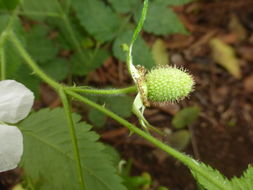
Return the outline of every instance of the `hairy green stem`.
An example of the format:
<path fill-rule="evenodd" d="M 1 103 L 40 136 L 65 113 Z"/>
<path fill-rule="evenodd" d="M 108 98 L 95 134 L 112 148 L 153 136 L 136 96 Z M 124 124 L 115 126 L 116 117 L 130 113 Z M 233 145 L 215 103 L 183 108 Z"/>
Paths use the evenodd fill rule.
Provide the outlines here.
<path fill-rule="evenodd" d="M 137 89 L 135 85 L 129 87 L 118 89 L 99 89 L 88 87 L 66 87 L 64 88 L 75 92 L 91 94 L 102 95 L 117 95 L 129 93 L 133 92 L 137 92 Z"/>
<path fill-rule="evenodd" d="M 16 47 L 20 54 L 27 63 L 35 73 L 36 74 L 41 78 L 47 83 L 51 86 L 56 89 L 58 89 L 62 86 L 60 84 L 53 79 L 47 75 L 39 68 L 35 62 L 30 56 L 26 50 L 24 48 L 16 36 L 13 32 L 10 32 L 9 35 L 10 40 L 11 40 Z"/>
<path fill-rule="evenodd" d="M 133 45 L 137 38 L 142 28 L 146 17 L 148 6 L 148 0 L 145 0 L 140 19 L 136 28 L 133 34 L 129 47 L 127 58 L 127 65 L 129 73 L 131 73 L 130 65 L 132 64 L 132 53 Z"/>
<path fill-rule="evenodd" d="M 0 75 L 0 80 L 4 80 L 6 77 L 6 64 L 5 53 L 5 49 L 4 45 L 6 40 L 8 37 L 9 32 L 12 28 L 14 21 L 16 17 L 17 12 L 17 8 L 13 13 L 11 17 L 10 17 L 8 21 L 7 26 L 4 31 L 2 31 L 0 38 L 0 64 L 1 64 L 0 68 L 0 72 L 1 76 Z"/>
<path fill-rule="evenodd" d="M 0 68 L 1 72 L 1 75 L 0 80 L 5 80 L 6 76 L 6 66 L 5 55 L 5 51 L 4 46 L 1 46 L 0 44 L 0 58 L 1 70 Z"/>
<path fill-rule="evenodd" d="M 76 132 L 75 127 L 73 120 L 71 111 L 71 107 L 69 103 L 68 99 L 63 89 L 64 88 L 60 88 L 58 92 L 59 96 L 60 94 L 61 101 L 62 101 L 69 128 L 69 132 L 71 137 L 73 148 L 74 155 L 76 163 L 76 168 L 78 176 L 78 179 L 80 183 L 80 188 L 81 190 L 85 190 L 84 176 L 83 173 L 80 156 L 79 149 Z"/>
<path fill-rule="evenodd" d="M 146 18 L 148 7 L 148 0 L 145 0 L 140 19 L 135 30 L 132 38 L 130 44 L 130 46 L 134 46 L 133 45 L 136 40 L 138 36 L 138 35 L 142 29 L 144 22 Z"/>
<path fill-rule="evenodd" d="M 99 105 L 92 101 L 70 90 L 66 90 L 65 92 L 69 95 L 82 102 L 98 110 L 112 118 L 121 124 L 126 127 L 131 131 L 137 134 L 150 142 L 162 150 L 166 152 L 175 158 L 183 163 L 195 172 L 199 173 L 201 175 L 209 181 L 216 185 L 216 186 L 222 190 L 228 190 L 227 186 L 221 182 L 220 182 L 208 175 L 199 165 L 195 160 L 188 156 L 174 149 L 155 138 L 149 134 L 141 130 L 137 127 L 121 117 L 117 115 L 100 105 Z"/>

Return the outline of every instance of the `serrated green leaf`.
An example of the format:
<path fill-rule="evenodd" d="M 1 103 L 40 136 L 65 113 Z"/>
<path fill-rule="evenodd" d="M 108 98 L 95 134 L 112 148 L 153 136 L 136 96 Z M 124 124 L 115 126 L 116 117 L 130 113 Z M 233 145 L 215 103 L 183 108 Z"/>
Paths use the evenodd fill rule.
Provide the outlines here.
<path fill-rule="evenodd" d="M 154 0 L 154 2 L 166 4 L 164 5 L 183 5 L 188 3 L 194 0 Z"/>
<path fill-rule="evenodd" d="M 115 10 L 120 13 L 126 13 L 130 12 L 135 9 L 137 8 L 137 7 L 140 3 L 140 1 L 138 0 L 119 0 L 121 1 L 117 0 L 109 0 L 109 1 Z"/>
<path fill-rule="evenodd" d="M 173 11 L 172 9 L 168 7 L 163 4 L 154 2 L 151 2 L 150 4 L 148 13 L 143 28 L 146 32 L 152 33 L 158 35 L 165 35 L 177 33 L 187 34 L 186 30 L 177 16 Z M 138 22 L 139 17 L 141 10 L 139 10 L 135 16 L 135 21 Z"/>
<path fill-rule="evenodd" d="M 0 3 L 0 10 L 6 10 L 10 11 L 15 9 L 16 7 L 20 2 L 19 0 L 1 0 Z"/>
<path fill-rule="evenodd" d="M 155 64 L 158 66 L 162 66 L 169 65 L 169 53 L 167 51 L 166 46 L 164 41 L 160 39 L 157 39 L 154 43 L 152 47 L 152 55 L 155 61 Z"/>
<path fill-rule="evenodd" d="M 149 48 L 145 42 L 141 37 L 138 37 L 133 47 L 133 61 L 134 65 L 142 65 L 149 69 L 155 66 L 151 53 Z M 126 31 L 126 32 L 117 37 L 113 45 L 113 52 L 115 57 L 122 61 L 126 61 L 126 54 L 122 49 L 122 45 L 126 43 L 129 44 L 132 37 L 133 32 L 131 31 Z"/>
<path fill-rule="evenodd" d="M 68 63 L 65 59 L 55 58 L 57 59 L 53 59 L 53 60 L 41 65 L 41 69 L 54 79 L 59 81 L 65 79 L 67 77 L 68 73 Z"/>
<path fill-rule="evenodd" d="M 198 162 L 194 160 L 194 162 L 199 169 L 205 172 L 206 176 L 208 176 L 208 178 L 205 177 L 194 170 L 191 169 L 191 172 L 196 180 L 198 181 L 198 183 L 206 189 L 209 190 L 232 190 L 230 187 L 229 180 L 225 177 L 217 170 L 214 169 L 210 166 L 203 164 L 205 163 Z"/>
<path fill-rule="evenodd" d="M 60 5 L 58 1 L 59 0 L 42 0 L 38 1 L 30 0 L 22 0 L 21 3 L 23 11 L 27 14 L 28 17 L 28 14 L 30 18 L 34 20 L 41 20 L 45 19 L 48 15 L 60 16 Z"/>
<path fill-rule="evenodd" d="M 118 168 L 119 163 L 121 159 L 119 152 L 113 147 L 112 146 L 108 144 L 104 144 L 105 148 L 103 151 L 104 153 L 109 155 L 111 158 L 113 164 L 115 168 Z"/>
<path fill-rule="evenodd" d="M 249 165 L 246 171 L 244 171 L 243 176 L 240 178 L 244 179 L 242 178 L 247 178 L 251 180 L 253 180 L 253 169 L 252 165 Z"/>
<path fill-rule="evenodd" d="M 72 67 L 73 74 L 82 76 L 87 74 L 92 71 L 101 66 L 104 62 L 109 56 L 109 52 L 105 50 L 101 49 L 95 50 L 87 49 L 81 54 L 75 53 L 77 54 L 73 55 L 71 59 Z"/>
<path fill-rule="evenodd" d="M 103 127 L 105 125 L 107 117 L 102 113 L 96 109 L 90 109 L 88 115 L 88 119 L 90 120 L 91 124 L 92 124 L 97 127 Z"/>
<path fill-rule="evenodd" d="M 75 170 L 75 166 L 70 137 L 64 112 L 61 108 L 52 110 L 44 109 L 31 115 L 19 124 L 24 137 L 24 152 L 21 165 L 25 169 L 25 174 L 30 177 L 35 185 L 39 186 L 38 190 L 54 190 L 58 189 L 65 190 L 79 190 L 80 188 Z M 125 187 L 121 183 L 120 177 L 116 175 L 116 171 L 112 164 L 108 155 L 103 152 L 105 147 L 100 143 L 97 142 L 99 136 L 94 132 L 90 131 L 91 126 L 85 123 L 80 123 L 80 116 L 76 114 L 73 114 L 78 143 L 86 190 L 125 190 Z"/>
<path fill-rule="evenodd" d="M 243 174 L 240 178 L 235 177 L 231 179 L 231 186 L 233 190 L 251 190 L 253 186 L 253 167 L 251 166 L 248 167 L 248 168 Z"/>
<path fill-rule="evenodd" d="M 196 106 L 192 106 L 194 107 L 187 107 L 181 110 L 173 117 L 172 121 L 172 125 L 176 128 L 178 129 L 186 127 L 188 125 L 190 125 L 197 119 L 200 112 L 200 108 Z"/>
<path fill-rule="evenodd" d="M 76 11 L 77 17 L 79 18 L 80 22 L 85 29 L 92 35 L 94 36 L 97 41 L 103 42 L 111 40 L 117 35 L 117 32 L 120 27 L 120 20 L 118 16 L 112 11 L 110 7 L 105 5 L 106 4 L 102 1 L 96 0 L 73 0 L 72 3 Z"/>
<path fill-rule="evenodd" d="M 27 49 L 30 54 L 33 58 L 34 59 L 40 63 L 43 63 L 48 61 L 56 57 L 58 50 L 57 48 L 52 41 L 47 36 L 49 32 L 49 28 L 47 26 L 41 25 L 35 25 L 30 31 L 26 33 Z"/>

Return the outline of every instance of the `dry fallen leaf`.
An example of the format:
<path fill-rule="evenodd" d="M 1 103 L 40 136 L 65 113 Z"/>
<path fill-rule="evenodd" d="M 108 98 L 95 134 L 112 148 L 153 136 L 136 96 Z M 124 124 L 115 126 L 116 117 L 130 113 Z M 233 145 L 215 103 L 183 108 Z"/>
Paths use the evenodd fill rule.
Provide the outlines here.
<path fill-rule="evenodd" d="M 22 187 L 23 186 L 19 184 L 15 186 L 11 189 L 14 190 L 26 190 Z"/>
<path fill-rule="evenodd" d="M 244 85 L 245 90 L 248 92 L 253 92 L 253 74 L 252 74 L 246 78 L 243 83 Z"/>
<path fill-rule="evenodd" d="M 222 66 L 232 75 L 236 78 L 239 79 L 241 78 L 241 71 L 240 67 L 239 60 L 236 56 L 234 49 L 230 46 L 226 44 L 220 40 L 216 38 L 215 38 L 211 40 L 210 41 L 210 46 L 212 50 L 212 54 L 213 58 L 216 62 Z"/>
<path fill-rule="evenodd" d="M 231 32 L 236 35 L 237 39 L 240 41 L 244 40 L 247 36 L 247 32 L 246 30 L 241 23 L 238 17 L 236 16 L 238 15 L 232 14 L 230 19 L 229 26 Z"/>

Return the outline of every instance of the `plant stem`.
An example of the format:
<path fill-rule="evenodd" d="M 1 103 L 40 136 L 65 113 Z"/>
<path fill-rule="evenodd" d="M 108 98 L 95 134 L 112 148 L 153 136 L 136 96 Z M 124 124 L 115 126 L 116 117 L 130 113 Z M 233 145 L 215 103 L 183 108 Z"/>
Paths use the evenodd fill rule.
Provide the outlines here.
<path fill-rule="evenodd" d="M 144 3 L 140 19 L 135 30 L 130 43 L 131 45 L 129 46 L 133 46 L 133 45 L 136 40 L 138 36 L 138 35 L 142 29 L 144 22 L 146 18 L 148 7 L 148 0 L 145 0 Z"/>
<path fill-rule="evenodd" d="M 97 89 L 89 87 L 68 87 L 64 88 L 75 92 L 77 92 L 90 94 L 103 95 L 116 95 L 129 93 L 138 91 L 137 90 L 137 89 L 135 85 L 129 87 L 118 89 Z"/>
<path fill-rule="evenodd" d="M 145 0 L 144 3 L 143 9 L 142 10 L 141 17 L 135 30 L 130 43 L 127 57 L 127 64 L 129 73 L 131 73 L 131 70 L 130 67 L 132 63 L 133 65 L 132 60 L 132 51 L 134 43 L 136 40 L 142 28 L 146 17 L 148 6 L 148 0 Z"/>
<path fill-rule="evenodd" d="M 219 180 L 214 179 L 206 172 L 200 167 L 199 168 L 199 163 L 190 157 L 172 148 L 168 145 L 167 145 L 141 130 L 137 127 L 126 120 L 117 115 L 103 107 L 76 93 L 70 90 L 65 90 L 66 93 L 80 101 L 96 109 L 109 116 L 126 127 L 131 131 L 138 134 L 140 136 L 152 143 L 156 146 L 162 150 L 163 150 L 169 154 L 183 163 L 195 172 L 197 172 L 198 173 L 209 181 L 216 185 L 219 189 L 224 190 L 228 190 L 227 186 L 221 182 L 217 181 Z"/>
<path fill-rule="evenodd" d="M 30 56 L 26 50 L 24 48 L 13 32 L 9 32 L 9 37 L 10 39 L 16 47 L 20 54 L 31 68 L 35 73 L 36 74 L 41 78 L 47 83 L 51 86 L 56 89 L 58 89 L 62 86 L 60 84 L 53 79 L 47 75 L 39 68 L 35 62 Z"/>
<path fill-rule="evenodd" d="M 1 70 L 0 68 L 1 72 L 1 75 L 0 80 L 5 80 L 6 76 L 6 67 L 5 54 L 5 50 L 3 45 L 1 46 L 0 44 L 0 58 Z"/>
<path fill-rule="evenodd" d="M 84 176 L 83 173 L 80 156 L 78 143 L 77 138 L 77 137 L 73 120 L 71 110 L 68 99 L 63 89 L 64 88 L 60 88 L 58 92 L 59 96 L 60 94 L 61 101 L 62 101 L 66 116 L 69 128 L 69 132 L 71 137 L 73 149 L 75 159 L 76 163 L 76 168 L 80 184 L 80 188 L 81 190 L 85 190 Z"/>
<path fill-rule="evenodd" d="M 8 20 L 7 26 L 4 31 L 2 31 L 0 38 L 0 65 L 1 63 L 0 69 L 1 73 L 0 80 L 4 80 L 6 77 L 6 66 L 5 53 L 5 49 L 4 45 L 9 33 L 9 32 L 12 28 L 12 26 L 16 17 L 17 12 L 17 8 L 13 13 L 11 17 Z"/>
<path fill-rule="evenodd" d="M 130 123 L 126 120 L 117 115 L 100 105 L 99 105 L 92 101 L 70 90 L 67 90 L 66 88 L 65 92 L 71 96 L 84 103 L 96 109 L 109 116 L 128 128 L 131 131 L 138 134 L 143 137 L 157 146 L 158 146 L 173 156 L 178 159 L 184 162 L 184 163 L 188 161 L 185 160 L 189 160 L 188 158 L 186 159 L 181 157 L 186 157 L 181 155 L 183 154 L 175 150 L 167 145 L 164 144 L 155 138 L 141 130 L 137 127 Z"/>

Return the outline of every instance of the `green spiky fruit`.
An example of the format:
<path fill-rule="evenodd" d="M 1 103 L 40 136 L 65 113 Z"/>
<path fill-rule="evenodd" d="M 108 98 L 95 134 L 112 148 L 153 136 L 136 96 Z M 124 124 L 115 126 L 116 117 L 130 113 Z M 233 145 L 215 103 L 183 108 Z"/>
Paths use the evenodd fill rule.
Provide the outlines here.
<path fill-rule="evenodd" d="M 170 102 L 174 102 L 182 99 L 187 96 L 192 90 L 194 85 L 194 81 L 191 75 L 184 71 L 175 67 L 162 67 L 151 70 L 149 73 L 146 74 L 145 78 L 147 89 L 147 93 L 148 101 L 156 103 Z"/>

